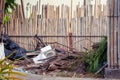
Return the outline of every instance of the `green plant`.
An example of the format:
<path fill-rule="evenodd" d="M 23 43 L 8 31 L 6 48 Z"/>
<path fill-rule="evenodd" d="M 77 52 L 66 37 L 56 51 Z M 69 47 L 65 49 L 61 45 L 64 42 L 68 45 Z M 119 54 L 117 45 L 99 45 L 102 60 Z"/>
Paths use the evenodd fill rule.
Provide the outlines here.
<path fill-rule="evenodd" d="M 5 0 L 5 6 L 4 11 L 5 15 L 3 21 L 4 27 L 10 19 L 9 15 L 14 8 L 15 10 L 16 5 L 15 0 Z"/>
<path fill-rule="evenodd" d="M 16 5 L 15 0 L 5 0 L 5 9 L 4 10 L 5 14 L 7 14 L 11 12 L 11 8 L 13 11 L 13 8 L 14 10 Z"/>
<path fill-rule="evenodd" d="M 5 15 L 3 21 L 4 27 L 10 19 L 11 18 L 7 15 Z"/>
<path fill-rule="evenodd" d="M 10 56 L 14 54 L 13 52 L 12 54 L 5 58 L 6 59 L 0 60 L 0 80 L 24 80 L 16 77 L 15 78 L 16 75 L 21 76 L 25 76 L 25 75 L 19 72 L 16 72 L 12 70 L 14 67 L 13 65 L 14 61 L 10 61 L 9 63 L 5 63 L 8 61 L 6 61 Z"/>
<path fill-rule="evenodd" d="M 105 37 L 98 43 L 99 45 L 99 46 L 97 50 L 95 51 L 93 50 L 89 51 L 85 59 L 85 63 L 87 64 L 87 71 L 95 73 L 93 72 L 96 72 L 104 63 L 105 62 L 107 61 L 107 38 Z"/>

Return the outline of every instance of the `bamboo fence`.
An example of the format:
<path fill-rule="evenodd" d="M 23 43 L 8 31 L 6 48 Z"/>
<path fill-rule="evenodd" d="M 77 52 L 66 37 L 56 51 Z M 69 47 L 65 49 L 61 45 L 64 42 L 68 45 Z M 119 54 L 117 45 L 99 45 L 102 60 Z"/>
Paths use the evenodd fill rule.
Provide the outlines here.
<path fill-rule="evenodd" d="M 19 4 L 16 9 L 11 16 L 11 18 L 6 28 L 6 33 L 13 37 L 12 38 L 12 39 L 28 50 L 32 50 L 34 49 L 36 45 L 36 41 L 34 39 L 35 34 L 37 34 L 42 37 L 43 41 L 49 43 L 59 42 L 61 44 L 65 44 L 63 45 L 69 46 L 69 28 L 71 28 L 71 32 L 72 34 L 71 39 L 73 44 L 72 48 L 74 48 L 80 51 L 84 51 L 85 50 L 84 48 L 90 49 L 92 44 L 100 41 L 101 37 L 103 36 L 107 36 L 108 29 L 108 17 L 104 16 L 106 15 L 106 12 L 101 10 L 101 8 L 103 5 L 99 3 L 100 4 L 95 3 L 98 5 L 92 5 L 90 4 L 84 5 L 80 7 L 79 4 L 76 7 L 76 11 L 74 15 L 74 19 L 73 17 L 71 21 L 70 19 L 71 17 L 70 12 L 71 14 L 69 6 L 62 4 L 64 5 L 59 6 L 47 5 L 43 5 L 42 8 L 42 13 L 40 18 L 38 14 L 37 14 L 39 10 L 38 5 L 31 7 L 32 11 L 31 15 L 29 19 L 22 19 L 21 12 L 21 7 Z M 94 8 L 98 8 L 100 10 L 95 11 Z M 106 9 L 105 4 L 104 6 L 104 10 Z M 96 15 L 94 15 L 98 13 L 100 14 Z M 69 27 L 70 25 L 71 22 L 71 27 Z M 55 46 L 59 46 L 57 45 L 52 45 Z M 63 47 L 62 45 L 61 47 Z M 96 6 L 98 7 L 95 7 Z M 86 13 L 88 14 L 85 14 Z M 66 47 L 65 48 L 66 50 Z"/>

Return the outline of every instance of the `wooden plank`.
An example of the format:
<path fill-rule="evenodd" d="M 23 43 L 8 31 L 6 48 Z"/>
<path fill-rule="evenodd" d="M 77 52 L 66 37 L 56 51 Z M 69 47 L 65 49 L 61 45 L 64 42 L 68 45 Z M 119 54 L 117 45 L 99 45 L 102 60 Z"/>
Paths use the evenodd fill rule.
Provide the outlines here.
<path fill-rule="evenodd" d="M 85 32 L 86 34 L 85 30 L 86 24 L 85 26 L 86 20 L 85 16 L 84 18 L 83 16 L 83 20 L 82 23 L 83 21 L 82 27 L 83 31 L 82 32 L 82 36 L 85 36 Z M 85 49 L 83 47 L 86 47 L 86 42 L 87 41 L 83 40 L 83 43 L 82 49 Z M 84 39 L 85 39 L 85 38 L 84 37 Z"/>
<path fill-rule="evenodd" d="M 62 34 L 61 35 L 63 36 L 65 34 L 64 27 L 64 19 L 66 18 L 63 18 L 61 22 L 61 26 Z M 61 41 L 63 41 L 60 43 L 64 44 L 64 39 L 62 36 Z M 65 15 L 65 14 L 64 13 L 64 15 Z"/>
<path fill-rule="evenodd" d="M 80 36 L 84 35 L 83 34 L 82 32 L 83 30 L 83 25 L 82 27 L 83 23 L 83 18 L 82 17 L 78 20 L 80 20 L 80 26 L 79 24 L 80 30 Z M 80 39 L 80 44 L 81 49 L 80 49 L 81 51 L 83 47 L 83 43 L 81 41 L 83 39 Z"/>
<path fill-rule="evenodd" d="M 1 35 L 2 27 L 2 23 L 4 15 L 4 0 L 1 0 L 0 3 L 0 33 Z"/>
<path fill-rule="evenodd" d="M 74 17 L 71 22 L 71 31 L 72 35 L 76 35 L 76 21 Z M 76 41 L 75 37 L 74 39 L 73 37 L 73 41 Z M 76 48 L 76 45 L 73 45 L 74 48 Z"/>
<path fill-rule="evenodd" d="M 56 24 L 56 37 L 59 33 L 58 32 L 59 25 L 58 27 L 58 21 L 59 21 L 57 17 Z M 56 38 L 56 42 L 58 42 L 58 38 Z"/>
<path fill-rule="evenodd" d="M 62 35 L 63 31 L 62 30 L 62 25 L 63 27 L 62 23 L 63 19 L 64 18 L 60 19 L 60 21 L 59 28 L 60 26 L 59 30 L 60 34 L 57 35 L 63 36 Z M 60 42 L 62 45 L 62 38 L 60 36 L 59 40 L 60 38 Z M 62 47 L 62 46 L 61 45 L 61 47 Z"/>
<path fill-rule="evenodd" d="M 74 25 L 75 29 L 75 35 L 78 36 L 79 35 L 77 29 L 78 31 L 77 23 L 77 19 L 75 17 L 75 27 Z M 77 42 L 78 41 L 76 37 L 75 38 L 75 42 Z M 79 49 L 76 44 L 75 47 L 77 49 Z M 74 41 L 73 40 L 73 42 L 74 42 Z M 74 45 L 74 44 L 73 43 L 73 45 Z"/>
<path fill-rule="evenodd" d="M 22 28 L 22 21 L 23 20 L 19 19 L 19 35 L 22 35 L 22 30 L 21 32 Z M 20 46 L 22 46 L 22 42 L 21 44 L 22 41 L 22 38 L 20 38 L 19 41 Z"/>
<path fill-rule="evenodd" d="M 18 19 L 15 19 L 15 35 L 18 35 L 19 30 Z M 15 38 L 15 42 L 19 42 L 19 39 L 17 38 Z"/>
<path fill-rule="evenodd" d="M 11 30 L 12 31 L 11 34 L 12 36 L 14 33 L 14 19 L 12 19 Z"/>
<path fill-rule="evenodd" d="M 41 27 L 42 25 L 42 21 L 43 19 L 38 18 L 38 35 L 41 36 L 42 31 Z M 37 41 L 35 39 L 34 42 L 35 46 L 37 46 Z M 44 29 L 44 26 L 43 27 Z"/>
<path fill-rule="evenodd" d="M 94 16 L 96 19 L 97 15 L 97 5 L 95 0 L 94 9 Z"/>
<path fill-rule="evenodd" d="M 107 16 L 108 8 L 108 6 L 107 5 L 103 5 L 103 16 Z M 107 2 L 106 4 L 108 4 Z"/>
<path fill-rule="evenodd" d="M 21 29 L 21 35 L 25 35 L 24 34 L 25 28 L 24 30 L 25 24 L 25 20 L 22 20 Z M 24 48 L 25 47 L 23 43 L 22 47 Z M 22 40 L 23 41 L 24 41 L 23 37 Z"/>
<path fill-rule="evenodd" d="M 115 0 L 111 0 L 110 3 L 110 7 L 109 5 L 110 9 L 110 16 L 114 16 L 114 12 Z"/>
<path fill-rule="evenodd" d="M 120 16 L 120 0 L 118 0 L 118 16 Z"/>
<path fill-rule="evenodd" d="M 88 16 L 93 16 L 93 5 L 89 4 L 88 7 L 88 14 L 89 12 Z"/>
<path fill-rule="evenodd" d="M 54 19 L 54 29 L 55 33 L 54 31 L 54 36 L 57 36 L 57 20 L 59 19 Z M 57 42 L 57 38 L 55 38 L 55 42 Z M 55 44 L 55 46 L 56 46 L 56 45 Z"/>
<path fill-rule="evenodd" d="M 50 32 L 49 27 L 51 27 L 50 24 L 50 20 L 48 19 L 47 23 L 49 24 L 46 26 L 47 34 L 45 35 L 50 35 Z M 50 42 L 50 38 L 47 37 L 47 42 Z"/>
<path fill-rule="evenodd" d="M 24 35 L 27 35 L 27 27 L 28 27 L 27 23 L 27 19 L 25 19 L 25 23 L 24 28 L 25 26 L 24 31 Z M 25 38 L 25 42 L 24 40 L 25 44 L 25 49 L 28 49 L 28 38 Z"/>
<path fill-rule="evenodd" d="M 22 21 L 23 20 L 19 19 L 19 34 L 21 37 L 22 33 Z M 20 43 L 19 41 L 21 48 L 22 46 L 22 38 L 20 38 Z"/>
<path fill-rule="evenodd" d="M 46 8 L 45 7 L 47 6 L 43 5 L 42 6 L 42 18 L 46 18 L 45 17 L 46 12 L 45 14 L 46 9 L 45 11 Z"/>
<path fill-rule="evenodd" d="M 83 28 L 84 24 L 83 26 L 84 22 L 84 18 L 82 16 L 81 19 L 80 26 L 81 32 L 82 33 L 80 33 L 82 37 L 84 34 L 83 32 L 84 30 L 84 26 Z M 81 48 L 82 50 L 84 46 L 84 42 L 82 41 L 80 42 L 81 46 Z M 82 40 L 84 38 L 80 39 Z"/>
<path fill-rule="evenodd" d="M 115 68 L 118 68 L 118 18 L 117 17 L 113 18 L 115 19 L 114 28 L 115 28 L 114 35 L 114 40 L 115 38 L 114 43 L 114 59 L 115 63 L 114 61 Z"/>
<path fill-rule="evenodd" d="M 80 4 L 79 2 L 76 8 L 77 19 L 78 18 L 79 18 L 81 14 L 80 5 Z"/>
<path fill-rule="evenodd" d="M 92 16 L 87 17 L 89 18 L 88 26 L 89 30 L 89 34 L 87 35 L 91 36 L 91 32 L 92 22 L 93 24 L 92 20 Z M 91 37 L 87 38 L 89 39 L 88 42 L 88 49 L 91 49 L 91 45 L 92 41 L 91 42 Z M 92 15 L 92 14 L 91 13 L 91 15 Z"/>
<path fill-rule="evenodd" d="M 118 0 L 114 0 L 113 8 L 114 10 L 114 16 L 118 16 Z"/>
<path fill-rule="evenodd" d="M 66 18 L 69 19 L 69 12 L 70 10 L 68 6 L 66 6 Z"/>
<path fill-rule="evenodd" d="M 69 20 L 67 19 L 65 19 L 64 27 L 65 31 L 65 36 L 69 35 L 68 34 L 67 30 L 68 28 L 68 24 Z M 63 38 L 65 39 L 65 45 L 68 45 L 68 38 L 67 37 Z M 65 48 L 66 50 L 68 49 L 66 48 Z"/>
<path fill-rule="evenodd" d="M 120 17 L 118 17 L 118 63 L 120 69 Z"/>
<path fill-rule="evenodd" d="M 52 27 L 51 32 L 53 36 L 55 35 L 56 31 L 55 23 L 55 19 L 52 19 Z M 55 42 L 55 37 L 52 37 L 51 40 L 53 42 Z"/>
<path fill-rule="evenodd" d="M 98 9 L 97 10 L 98 17 L 102 16 L 102 4 L 97 5 Z"/>
<path fill-rule="evenodd" d="M 94 20 L 94 31 L 93 35 L 99 35 L 100 32 L 98 31 L 100 30 L 99 27 L 99 18 L 94 18 L 95 22 Z M 94 38 L 94 42 L 97 42 L 98 41 L 97 37 L 95 40 Z M 97 16 L 96 15 L 96 17 L 97 17 Z"/>
<path fill-rule="evenodd" d="M 84 6 L 81 6 L 81 17 L 84 17 Z"/>
<path fill-rule="evenodd" d="M 34 50 L 32 49 L 33 43 L 33 39 L 29 38 L 28 39 L 28 50 Z M 31 28 L 29 22 L 30 24 L 30 19 L 26 22 L 28 22 L 28 32 L 27 30 L 28 36 L 31 35 Z"/>
<path fill-rule="evenodd" d="M 107 56 L 108 68 L 111 68 L 112 66 L 111 61 L 112 63 L 111 58 L 111 17 L 106 17 L 108 18 L 107 21 L 108 19 L 107 23 L 108 21 L 107 25 L 108 29 L 107 27 L 108 31 L 107 36 L 108 42 L 107 47 L 108 45 L 107 49 L 108 48 L 107 52 Z"/>
<path fill-rule="evenodd" d="M 60 11 L 60 7 L 58 7 L 60 6 L 56 7 L 56 18 L 59 18 Z"/>
<path fill-rule="evenodd" d="M 43 19 L 42 21 L 41 32 L 42 32 L 42 28 L 45 27 L 46 30 L 44 34 L 42 33 L 40 34 L 43 35 L 48 35 L 48 26 L 49 24 L 48 19 Z M 48 38 L 46 36 L 46 41 L 48 41 Z"/>
<path fill-rule="evenodd" d="M 64 18 L 64 4 L 62 4 L 61 9 L 61 18 Z"/>
<path fill-rule="evenodd" d="M 0 10 L 3 10 L 4 6 L 4 0 L 0 0 Z"/>
<path fill-rule="evenodd" d="M 77 35 L 80 35 L 80 18 L 77 18 L 77 27 L 76 25 L 77 29 L 76 32 L 77 30 Z M 80 48 L 80 41 L 79 43 L 80 39 L 79 38 L 75 38 L 77 39 L 76 42 L 72 43 L 78 46 L 76 47 L 79 47 L 79 51 L 81 47 Z M 79 45 L 77 45 L 78 43 Z"/>
<path fill-rule="evenodd" d="M 41 31 L 40 32 L 41 28 L 40 30 L 41 23 L 41 19 L 39 17 L 37 21 L 38 33 L 37 34 L 39 35 Z"/>
<path fill-rule="evenodd" d="M 110 44 L 111 48 L 111 68 L 114 68 L 114 18 L 112 16 L 111 21 L 111 36 L 110 34 L 111 42 L 111 46 Z"/>
<path fill-rule="evenodd" d="M 103 20 L 103 26 L 105 26 L 104 30 L 105 29 L 104 33 L 105 31 L 104 35 L 107 36 L 108 30 L 108 17 L 104 17 Z"/>
<path fill-rule="evenodd" d="M 86 36 L 89 36 L 90 34 L 90 23 L 89 25 L 90 19 L 88 15 L 86 18 L 86 30 L 85 28 L 86 32 Z M 89 43 L 89 39 L 91 38 L 87 37 L 85 43 L 86 41 L 86 46 L 85 46 L 88 50 L 90 45 Z"/>
<path fill-rule="evenodd" d="M 60 19 L 58 19 L 57 24 L 57 36 L 61 35 L 60 34 L 59 30 L 60 26 Z M 57 38 L 57 42 L 60 42 L 60 40 L 61 39 Z"/>
<path fill-rule="evenodd" d="M 50 30 L 49 35 L 53 35 L 54 31 L 53 33 L 54 29 L 53 31 L 53 15 L 51 20 L 50 18 L 50 26 L 48 28 L 49 32 Z M 53 42 L 54 40 L 53 41 L 51 36 L 50 39 L 49 43 L 50 42 Z"/>
<path fill-rule="evenodd" d="M 89 24 L 90 30 L 90 34 L 88 35 L 92 36 L 92 32 L 93 24 L 93 17 L 92 16 L 88 17 L 90 18 Z M 93 43 L 92 42 L 92 38 L 90 36 L 90 47 Z"/>

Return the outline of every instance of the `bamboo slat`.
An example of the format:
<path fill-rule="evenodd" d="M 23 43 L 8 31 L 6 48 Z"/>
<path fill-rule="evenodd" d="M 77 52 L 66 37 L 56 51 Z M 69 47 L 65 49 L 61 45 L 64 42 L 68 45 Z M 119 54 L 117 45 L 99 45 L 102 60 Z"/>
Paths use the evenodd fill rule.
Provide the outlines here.
<path fill-rule="evenodd" d="M 118 27 L 118 18 L 114 18 L 115 21 L 114 26 L 115 29 L 114 34 L 114 64 L 115 68 L 118 68 L 118 29 L 117 31 Z"/>
<path fill-rule="evenodd" d="M 2 21 L 3 21 L 4 11 L 4 0 L 0 0 L 0 21 L 1 23 Z M 1 24 L 0 22 L 0 25 L 1 28 Z"/>
<path fill-rule="evenodd" d="M 117 5 L 118 3 L 118 16 L 120 16 L 120 0 L 118 0 Z"/>
<path fill-rule="evenodd" d="M 120 17 L 118 17 L 118 36 L 119 34 L 118 39 L 118 63 L 120 69 L 120 52 L 119 54 L 120 50 Z"/>

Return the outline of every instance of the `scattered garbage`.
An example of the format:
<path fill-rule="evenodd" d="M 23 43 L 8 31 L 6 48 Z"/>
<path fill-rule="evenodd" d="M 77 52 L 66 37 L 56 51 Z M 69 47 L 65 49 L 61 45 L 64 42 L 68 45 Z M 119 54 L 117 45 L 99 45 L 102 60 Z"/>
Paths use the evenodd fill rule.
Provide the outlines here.
<path fill-rule="evenodd" d="M 4 43 L 0 43 L 0 60 L 4 59 L 5 58 L 4 47 Z"/>
<path fill-rule="evenodd" d="M 51 46 L 49 45 L 43 48 L 41 48 L 41 52 L 46 52 L 50 50 L 52 50 Z"/>
<path fill-rule="evenodd" d="M 31 73 L 27 71 L 22 69 L 23 68 L 13 68 L 12 70 L 14 71 L 26 73 Z"/>
<path fill-rule="evenodd" d="M 30 64 L 27 60 L 22 60 L 18 61 L 15 65 L 21 67 L 21 66 L 25 68 L 24 69 L 30 72 L 31 73 L 38 74 L 47 73 L 55 71 L 60 72 L 65 70 L 71 72 L 69 71 L 74 72 L 72 71 L 79 73 L 85 73 L 84 69 L 85 67 L 84 63 L 80 60 L 82 59 L 81 53 L 77 53 L 67 52 L 66 50 L 66 54 L 58 53 L 56 53 L 53 49 L 53 51 L 51 50 L 49 51 L 48 51 L 44 53 L 40 52 L 42 53 L 39 53 L 39 55 L 31 59 L 32 58 L 28 58 L 32 61 L 31 62 Z"/>
<path fill-rule="evenodd" d="M 46 59 L 51 57 L 56 56 L 56 54 L 54 50 L 53 51 L 50 45 L 47 46 L 43 48 L 41 48 L 41 52 L 37 57 L 33 58 L 33 60 L 35 64 L 42 63 L 46 62 L 47 60 L 42 61 L 40 60 Z"/>
<path fill-rule="evenodd" d="M 55 50 L 57 53 L 61 53 L 65 54 L 66 53 L 65 49 L 58 47 L 56 47 Z"/>
<path fill-rule="evenodd" d="M 38 36 L 36 33 L 35 38 L 37 41 L 37 48 L 36 46 L 35 50 L 40 50 L 41 51 L 38 56 L 34 57 L 33 60 L 35 64 L 44 63 L 49 60 L 45 60 L 51 57 L 56 56 L 56 53 L 55 52 L 50 45 L 45 44 L 41 38 L 39 37 Z M 44 60 L 43 61 L 43 59 L 44 59 Z"/>
<path fill-rule="evenodd" d="M 37 33 L 35 36 L 36 42 L 37 40 L 37 45 L 35 49 L 36 51 L 41 49 L 42 48 L 47 46 L 47 43 L 46 45 L 40 37 L 38 37 Z"/>
<path fill-rule="evenodd" d="M 7 56 L 11 54 L 11 53 L 15 51 L 15 53 L 9 57 L 9 59 L 14 60 L 20 58 L 24 59 L 22 58 L 26 57 L 26 50 L 25 49 L 20 47 L 20 46 L 10 39 L 8 35 L 7 34 L 3 34 L 5 35 L 1 35 L 3 36 L 2 39 L 4 44 L 4 48 L 5 56 Z"/>
<path fill-rule="evenodd" d="M 37 39 L 39 44 L 37 46 L 36 51 L 32 52 L 32 54 L 29 54 L 34 56 L 29 57 L 25 55 L 26 50 L 18 46 L 19 45 L 15 43 L 11 40 L 10 40 L 8 36 L 4 35 L 4 37 L 3 41 L 5 45 L 4 51 L 5 49 L 5 54 L 6 56 L 10 54 L 11 52 L 12 54 L 12 51 L 16 50 L 16 54 L 10 57 L 11 59 L 15 59 L 19 57 L 23 57 L 25 56 L 27 57 L 23 60 L 20 60 L 16 63 L 14 64 L 18 66 L 18 67 L 22 67 L 22 69 L 17 68 L 13 69 L 16 71 L 30 73 L 37 74 L 48 73 L 54 71 L 60 72 L 63 71 L 74 72 L 80 74 L 85 74 L 86 72 L 86 65 L 83 58 L 85 55 L 83 51 L 83 53 L 76 50 L 72 51 L 65 50 L 65 48 L 60 47 L 62 46 L 57 46 L 53 48 L 51 46 L 44 43 L 41 38 L 39 38 L 36 34 Z M 98 46 L 99 48 L 98 44 L 93 44 L 95 45 L 91 46 L 94 50 L 97 50 Z M 96 74 L 100 72 L 100 71 L 104 69 L 102 67 Z M 36 54 L 38 55 L 35 55 Z"/>
<path fill-rule="evenodd" d="M 39 61 L 39 60 L 48 58 L 42 53 L 40 53 L 37 57 L 33 58 L 33 60 L 35 64 L 44 63 L 46 61 Z"/>
<path fill-rule="evenodd" d="M 84 73 L 85 71 L 84 72 L 85 68 L 84 70 L 85 66 L 84 63 L 82 63 L 80 59 L 82 59 L 81 53 L 76 51 L 73 52 L 71 51 L 66 50 L 60 46 L 57 46 L 53 48 L 51 46 L 44 43 L 41 38 L 39 38 L 36 34 L 35 38 L 38 42 L 38 44 L 36 48 L 35 47 L 36 51 L 34 52 L 32 52 L 32 54 L 28 53 L 31 55 L 32 55 L 34 56 L 29 58 L 28 55 L 27 57 L 30 59 L 28 60 L 23 60 L 19 61 L 16 65 L 21 66 L 22 64 L 22 68 L 24 65 L 24 69 L 30 71 L 31 73 L 40 74 L 45 72 L 54 71 L 63 71 L 61 70 L 76 71 L 78 73 Z M 36 57 L 34 54 L 37 54 Z"/>

